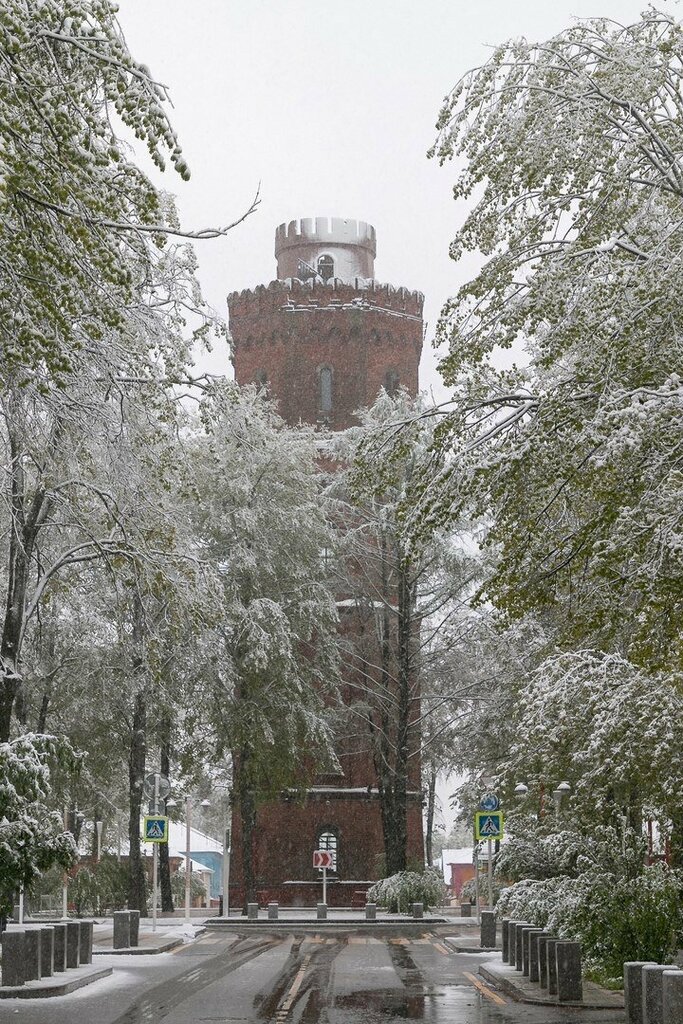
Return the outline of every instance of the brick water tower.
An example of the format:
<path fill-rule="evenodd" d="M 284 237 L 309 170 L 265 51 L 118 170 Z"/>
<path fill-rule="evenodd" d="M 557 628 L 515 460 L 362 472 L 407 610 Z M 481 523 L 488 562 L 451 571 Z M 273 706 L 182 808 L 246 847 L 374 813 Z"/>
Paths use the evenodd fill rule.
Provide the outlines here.
<path fill-rule="evenodd" d="M 356 220 L 317 218 L 282 223 L 275 233 L 276 280 L 228 296 L 235 376 L 239 384 L 257 383 L 267 388 L 287 424 L 317 424 L 322 432 L 343 430 L 357 423 L 354 412 L 373 403 L 382 387 L 392 394 L 399 386 L 416 396 L 423 335 L 423 294 L 375 281 L 376 234 L 372 225 Z M 319 872 L 312 867 L 312 850 L 329 847 L 335 851 L 336 865 L 328 891 L 328 903 L 346 907 L 368 883 L 380 876 L 383 847 L 381 816 L 369 737 L 355 735 L 352 742 L 341 736 L 336 750 L 343 774 L 321 777 L 308 791 L 303 804 L 282 793 L 281 801 L 262 806 L 258 812 L 253 863 L 261 900 L 277 900 L 283 905 L 313 905 L 319 898 Z M 408 830 L 408 859 L 421 862 L 423 853 L 419 755 L 410 759 Z M 233 862 L 231 874 L 231 906 L 242 899 L 242 870 L 239 814 L 233 815 Z M 358 627 L 352 602 L 339 595 L 340 631 L 351 638 Z"/>

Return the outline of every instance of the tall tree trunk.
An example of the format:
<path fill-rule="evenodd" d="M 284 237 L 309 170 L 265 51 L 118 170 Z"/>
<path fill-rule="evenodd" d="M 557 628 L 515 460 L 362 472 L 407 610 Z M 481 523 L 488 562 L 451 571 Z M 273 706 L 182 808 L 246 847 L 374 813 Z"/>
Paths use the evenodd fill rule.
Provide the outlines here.
<path fill-rule="evenodd" d="M 159 878 L 161 898 L 161 912 L 174 912 L 174 906 L 171 882 L 169 852 L 167 843 L 160 843 L 159 848 Z M 160 773 L 169 779 L 170 771 L 171 729 L 170 715 L 165 714 L 161 722 Z M 164 814 L 167 809 L 164 805 Z"/>
<path fill-rule="evenodd" d="M 435 809 L 435 797 L 437 773 L 434 762 L 431 762 L 428 783 L 427 814 L 425 836 L 425 848 L 427 863 L 429 867 L 433 867 L 433 833 Z"/>
<path fill-rule="evenodd" d="M 143 916 L 147 915 L 146 879 L 141 851 L 140 819 L 142 807 L 146 754 L 146 737 L 147 715 L 146 698 L 140 689 L 135 696 L 129 762 L 129 798 L 130 802 L 129 825 L 129 872 L 128 905 L 129 909 L 138 909 Z"/>
<path fill-rule="evenodd" d="M 243 912 L 247 913 L 247 902 L 256 902 L 256 892 L 254 866 L 254 841 L 256 822 L 256 810 L 255 799 L 250 777 L 250 752 L 248 746 L 244 745 L 238 758 L 234 759 L 237 795 L 242 830 L 241 845 L 243 885 L 244 885 Z"/>

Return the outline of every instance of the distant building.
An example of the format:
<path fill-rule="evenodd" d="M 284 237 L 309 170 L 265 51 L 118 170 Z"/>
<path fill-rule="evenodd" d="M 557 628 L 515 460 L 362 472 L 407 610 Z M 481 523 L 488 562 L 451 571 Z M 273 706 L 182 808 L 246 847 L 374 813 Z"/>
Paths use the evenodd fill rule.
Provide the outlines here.
<path fill-rule="evenodd" d="M 318 218 L 297 220 L 278 226 L 275 236 L 277 278 L 266 285 L 228 295 L 235 376 L 239 384 L 256 383 L 268 388 L 286 422 L 318 425 L 322 432 L 343 430 L 356 423 L 354 412 L 373 403 L 381 388 L 392 394 L 401 386 L 414 396 L 418 388 L 418 368 L 423 338 L 423 294 L 375 280 L 376 230 L 364 221 Z M 290 905 L 315 903 L 320 897 L 320 872 L 311 865 L 314 849 L 332 849 L 336 862 L 328 892 L 329 904 L 350 905 L 382 873 L 383 838 L 377 784 L 369 738 L 356 730 L 354 737 L 339 740 L 337 751 L 342 773 L 319 778 L 302 803 L 289 794 L 258 810 L 253 860 L 260 898 Z M 408 857 L 413 864 L 423 859 L 420 762 L 416 752 L 410 759 L 408 834 Z M 240 813 L 233 814 L 233 855 L 230 904 L 243 900 Z M 355 602 L 339 594 L 340 629 L 350 638 L 360 630 Z M 411 742 L 417 751 L 420 739 L 416 731 Z M 354 680 L 348 672 L 349 693 Z"/>

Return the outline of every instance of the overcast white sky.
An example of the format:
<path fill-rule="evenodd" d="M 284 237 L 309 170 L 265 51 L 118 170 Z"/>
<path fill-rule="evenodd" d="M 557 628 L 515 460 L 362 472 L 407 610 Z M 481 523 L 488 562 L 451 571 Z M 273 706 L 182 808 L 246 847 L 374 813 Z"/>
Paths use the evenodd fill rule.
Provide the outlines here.
<path fill-rule="evenodd" d="M 224 239 L 197 244 L 201 281 L 208 300 L 225 316 L 227 292 L 270 281 L 275 275 L 273 240 L 277 224 L 302 216 L 340 216 L 367 220 L 377 227 L 376 278 L 425 292 L 429 342 L 441 305 L 473 268 L 450 262 L 447 247 L 463 214 L 450 197 L 454 169 L 426 159 L 441 101 L 462 73 L 485 59 L 491 47 L 509 37 L 548 38 L 578 17 L 605 15 L 627 23 L 636 19 L 646 0 L 350 0 L 120 0 L 119 19 L 133 54 L 169 87 L 174 106 L 171 115 L 192 172 L 190 183 L 151 171 L 157 182 L 177 195 L 184 226 L 195 228 L 229 223 L 247 207 L 260 181 L 262 201 L 257 213 Z M 422 366 L 422 387 L 436 383 L 435 358 L 428 343 Z M 209 367 L 216 372 L 229 371 L 225 351 L 212 356 Z M 680 13 L 678 4 L 661 4 Z"/>

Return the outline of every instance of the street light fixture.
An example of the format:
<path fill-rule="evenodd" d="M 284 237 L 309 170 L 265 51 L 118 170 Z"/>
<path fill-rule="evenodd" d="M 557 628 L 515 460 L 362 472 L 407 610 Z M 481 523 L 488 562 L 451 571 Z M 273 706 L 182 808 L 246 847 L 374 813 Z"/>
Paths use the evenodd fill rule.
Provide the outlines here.
<path fill-rule="evenodd" d="M 527 796 L 528 792 L 528 786 L 523 783 L 518 783 L 515 787 L 514 792 L 514 796 L 519 800 L 523 799 Z"/>

